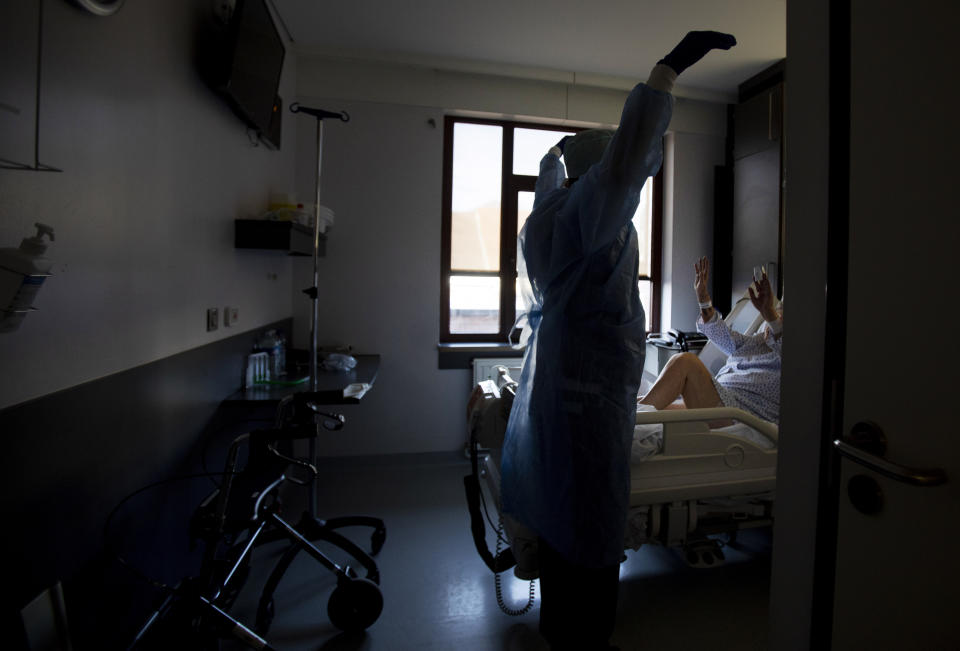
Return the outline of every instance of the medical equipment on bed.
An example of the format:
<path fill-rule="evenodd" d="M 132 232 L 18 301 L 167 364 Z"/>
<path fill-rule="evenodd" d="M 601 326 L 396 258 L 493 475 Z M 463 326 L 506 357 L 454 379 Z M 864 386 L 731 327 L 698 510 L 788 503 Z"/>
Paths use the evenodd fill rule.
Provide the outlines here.
<path fill-rule="evenodd" d="M 523 615 L 531 609 L 535 600 L 535 580 L 538 574 L 535 567 L 529 568 L 529 559 L 536 556 L 536 534 L 524 535 L 525 529 L 507 516 L 501 515 L 497 525 L 493 524 L 480 483 L 480 477 L 487 477 L 487 471 L 480 469 L 481 457 L 485 460 L 492 450 L 501 448 L 515 393 L 516 382 L 503 380 L 509 377 L 506 367 L 498 367 L 498 382 L 483 380 L 477 384 L 468 402 L 467 417 L 469 428 L 467 450 L 471 463 L 471 474 L 464 477 L 465 490 L 471 521 L 471 532 L 477 551 L 495 577 L 495 589 L 498 605 L 504 613 L 513 616 Z M 503 599 L 500 573 L 512 568 L 517 577 L 530 581 L 528 602 L 519 608 L 508 607 Z M 487 546 L 484 514 L 494 532 L 496 539 L 496 551 L 492 554 Z M 518 549 L 518 556 L 528 562 L 518 568 L 514 550 Z M 504 522 L 505 517 L 513 531 L 508 534 Z M 499 491 L 495 497 L 498 513 L 500 512 Z M 512 546 L 502 549 L 508 535 Z"/>
<path fill-rule="evenodd" d="M 716 566 L 724 561 L 720 543 L 713 536 L 724 533 L 734 540 L 739 530 L 772 525 L 777 455 L 777 426 L 740 409 L 722 408 L 655 411 L 638 411 L 631 453 L 631 481 L 628 521 L 623 548 L 638 549 L 641 545 L 654 543 L 681 549 L 686 563 L 696 567 Z M 500 450 L 515 383 L 504 368 L 496 381 L 483 381 L 475 387 L 468 406 L 469 444 L 474 474 L 465 479 L 476 547 L 492 571 L 501 572 L 512 567 L 519 578 L 536 578 L 536 533 L 506 518 L 503 529 L 511 547 L 494 557 L 486 547 L 484 525 L 478 508 L 483 495 L 470 497 L 473 486 L 479 491 L 482 477 L 494 504 L 499 510 Z M 746 334 L 755 333 L 764 322 L 746 296 L 740 299 L 725 320 L 731 328 Z M 714 374 L 725 362 L 726 355 L 710 342 L 698 356 Z M 734 420 L 734 425 L 711 427 L 712 422 Z"/>

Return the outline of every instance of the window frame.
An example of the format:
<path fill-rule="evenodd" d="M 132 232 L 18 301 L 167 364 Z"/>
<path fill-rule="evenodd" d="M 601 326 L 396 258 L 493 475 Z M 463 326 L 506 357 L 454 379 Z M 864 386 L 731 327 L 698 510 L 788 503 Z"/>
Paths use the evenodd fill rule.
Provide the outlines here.
<path fill-rule="evenodd" d="M 444 117 L 444 130 L 441 226 L 440 323 L 439 343 L 444 344 L 470 343 L 505 344 L 515 321 L 518 209 L 519 192 L 534 192 L 537 176 L 513 174 L 514 130 L 518 128 L 579 132 L 587 128 L 552 124 L 450 115 Z M 500 265 L 498 271 L 452 271 L 451 266 L 452 256 L 453 128 L 457 123 L 480 124 L 502 127 L 500 231 Z M 450 333 L 450 277 L 455 276 L 498 277 L 500 284 L 499 327 L 497 333 Z M 654 178 L 652 202 L 651 245 L 651 276 L 638 275 L 637 281 L 646 280 L 651 282 L 651 331 L 659 331 L 660 293 L 660 275 L 662 240 L 662 169 Z"/>

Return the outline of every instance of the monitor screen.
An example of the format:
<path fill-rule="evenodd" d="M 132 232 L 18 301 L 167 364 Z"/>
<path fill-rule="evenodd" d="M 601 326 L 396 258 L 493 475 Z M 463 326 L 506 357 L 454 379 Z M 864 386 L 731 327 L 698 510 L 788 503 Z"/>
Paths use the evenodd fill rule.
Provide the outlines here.
<path fill-rule="evenodd" d="M 275 26 L 265 0 L 238 0 L 232 22 L 233 40 L 234 44 L 232 62 L 226 91 L 232 99 L 236 107 L 259 132 L 266 133 L 270 126 L 285 55 L 285 49 L 281 38 Z"/>

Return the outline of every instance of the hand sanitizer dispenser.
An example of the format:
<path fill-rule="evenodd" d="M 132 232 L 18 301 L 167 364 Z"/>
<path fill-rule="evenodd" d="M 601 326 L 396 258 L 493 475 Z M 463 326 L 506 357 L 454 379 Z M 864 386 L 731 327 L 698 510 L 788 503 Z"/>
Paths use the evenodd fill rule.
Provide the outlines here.
<path fill-rule="evenodd" d="M 17 330 L 26 314 L 33 310 L 32 304 L 40 288 L 48 276 L 53 263 L 44 256 L 48 245 L 42 236 L 47 235 L 50 241 L 54 241 L 54 231 L 52 227 L 41 223 L 35 223 L 38 231 L 34 237 L 23 238 L 19 248 L 0 248 L 0 332 L 11 332 Z"/>

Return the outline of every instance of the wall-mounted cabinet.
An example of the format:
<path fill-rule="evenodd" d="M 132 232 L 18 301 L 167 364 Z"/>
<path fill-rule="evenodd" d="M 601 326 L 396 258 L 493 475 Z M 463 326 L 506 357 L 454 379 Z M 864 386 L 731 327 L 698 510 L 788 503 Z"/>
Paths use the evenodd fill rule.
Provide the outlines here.
<path fill-rule="evenodd" d="M 782 82 L 737 104 L 735 111 L 734 126 L 735 130 L 734 153 L 735 160 L 772 148 L 778 148 L 780 143 L 783 123 L 783 86 Z"/>
<path fill-rule="evenodd" d="M 780 62 L 740 86 L 740 101 L 734 109 L 733 162 L 734 173 L 731 269 L 731 290 L 734 300 L 743 294 L 752 281 L 754 266 L 765 266 L 775 291 L 782 294 L 782 188 L 783 184 L 782 139 L 784 108 L 784 65 Z"/>
<path fill-rule="evenodd" d="M 313 256 L 313 242 L 314 232 L 313 228 L 289 221 L 283 221 L 236 219 L 235 224 L 235 248 L 278 250 L 287 251 L 290 255 L 307 256 Z M 321 233 L 318 248 L 318 255 L 323 256 L 325 252 L 325 245 L 326 237 Z"/>

